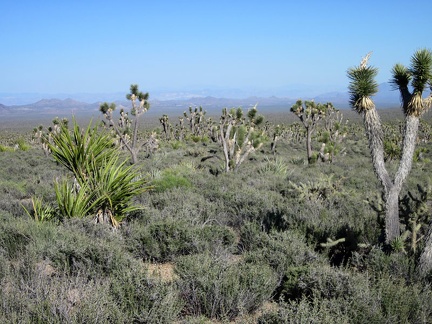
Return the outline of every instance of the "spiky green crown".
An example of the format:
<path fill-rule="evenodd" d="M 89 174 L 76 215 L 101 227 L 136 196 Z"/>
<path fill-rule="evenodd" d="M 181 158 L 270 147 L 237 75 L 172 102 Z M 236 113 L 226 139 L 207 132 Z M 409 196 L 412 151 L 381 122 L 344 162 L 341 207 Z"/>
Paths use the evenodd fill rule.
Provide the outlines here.
<path fill-rule="evenodd" d="M 408 68 L 401 64 L 396 64 L 392 70 L 392 78 L 390 81 L 395 89 L 399 90 L 401 94 L 402 106 L 404 113 L 411 116 L 420 116 L 429 107 L 428 102 L 422 99 L 423 91 L 429 86 L 430 88 L 432 77 L 432 52 L 426 49 L 422 49 L 415 52 L 411 58 L 411 66 Z M 413 90 L 411 94 L 408 88 L 410 81 Z"/>
<path fill-rule="evenodd" d="M 347 73 L 350 80 L 349 88 L 350 100 L 349 100 L 351 107 L 359 113 L 361 113 L 374 107 L 374 105 L 370 97 L 374 95 L 378 92 L 378 84 L 375 80 L 375 78 L 378 73 L 378 69 L 370 66 L 362 66 L 350 68 Z"/>
<path fill-rule="evenodd" d="M 303 109 L 303 104 L 302 100 L 297 100 L 295 104 L 291 107 L 291 112 L 295 113 L 297 115 L 301 114 L 303 112 L 304 108 Z"/>
<path fill-rule="evenodd" d="M 108 111 L 109 110 L 113 111 L 117 108 L 116 107 L 115 103 L 107 104 L 109 103 L 105 102 L 101 104 L 100 105 L 99 109 L 102 113 L 106 114 Z"/>
<path fill-rule="evenodd" d="M 426 49 L 422 49 L 415 52 L 411 59 L 411 66 L 410 71 L 413 76 L 412 85 L 415 93 L 422 93 L 425 89 L 428 83 L 430 83 L 432 78 L 432 52 Z"/>
<path fill-rule="evenodd" d="M 394 90 L 398 90 L 400 89 L 407 88 L 409 83 L 412 79 L 412 75 L 408 69 L 403 65 L 398 63 L 392 69 L 392 78 L 390 81 L 391 85 L 392 85 Z"/>

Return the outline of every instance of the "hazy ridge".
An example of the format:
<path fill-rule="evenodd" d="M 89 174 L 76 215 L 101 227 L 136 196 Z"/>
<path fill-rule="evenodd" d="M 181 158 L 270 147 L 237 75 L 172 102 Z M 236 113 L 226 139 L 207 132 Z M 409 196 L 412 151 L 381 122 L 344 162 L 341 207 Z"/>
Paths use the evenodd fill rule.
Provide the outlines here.
<path fill-rule="evenodd" d="M 194 92 L 169 92 L 157 94 L 155 99 L 150 98 L 151 111 L 158 114 L 173 112 L 182 112 L 190 107 L 200 106 L 209 111 L 218 110 L 224 107 L 236 107 L 240 106 L 246 108 L 254 106 L 256 104 L 263 110 L 273 109 L 274 110 L 285 109 L 295 103 L 297 99 L 308 100 L 314 99 L 317 102 L 331 102 L 339 109 L 349 109 L 349 93 L 336 91 L 323 93 L 315 96 L 309 96 L 305 93 L 301 96 L 297 97 L 293 95 L 288 97 L 280 96 L 252 96 L 241 98 L 228 97 L 204 96 L 204 90 L 200 93 Z M 0 114 L 5 115 L 26 114 L 24 115 L 43 114 L 60 114 L 97 113 L 99 106 L 103 101 L 114 102 L 120 107 L 129 107 L 130 105 L 124 97 L 123 93 L 115 93 L 104 95 L 79 94 L 64 98 L 65 95 L 60 95 L 59 98 L 46 98 L 27 104 L 7 104 L 24 100 L 31 100 L 31 94 L 23 94 L 20 100 L 20 95 L 0 94 Z M 379 91 L 374 98 L 377 108 L 394 108 L 399 106 L 399 95 L 397 91 L 392 91 L 390 84 L 384 83 L 379 85 Z M 90 101 L 95 98 L 102 100 Z M 32 94 L 35 99 L 37 94 Z"/>

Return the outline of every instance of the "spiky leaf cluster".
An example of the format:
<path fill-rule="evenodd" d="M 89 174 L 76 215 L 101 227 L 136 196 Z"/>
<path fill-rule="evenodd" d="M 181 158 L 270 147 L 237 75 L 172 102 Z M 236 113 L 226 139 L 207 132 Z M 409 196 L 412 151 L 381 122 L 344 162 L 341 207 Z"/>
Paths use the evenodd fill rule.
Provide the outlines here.
<path fill-rule="evenodd" d="M 432 52 L 426 49 L 422 49 L 415 52 L 411 59 L 411 66 L 410 71 L 413 76 L 412 85 L 415 93 L 422 93 L 425 89 L 426 85 L 431 82 L 432 76 Z"/>
<path fill-rule="evenodd" d="M 146 93 L 139 91 L 138 85 L 133 83 L 130 87 L 130 91 L 131 92 L 126 95 L 126 99 L 131 101 L 132 103 L 131 115 L 135 116 L 142 113 L 146 111 L 150 108 L 150 105 L 148 101 L 149 97 L 149 93 L 147 91 Z M 136 100 L 138 100 L 140 104 L 139 103 L 139 107 L 136 106 Z"/>
<path fill-rule="evenodd" d="M 352 108 L 359 113 L 361 113 L 374 107 L 374 105 L 370 97 L 376 94 L 378 90 L 378 83 L 374 80 L 378 72 L 378 69 L 370 66 L 360 66 L 358 67 L 350 68 L 347 73 L 350 80 L 351 80 L 348 88 L 349 90 L 350 97 L 349 101 Z"/>
<path fill-rule="evenodd" d="M 408 69 L 403 65 L 399 63 L 392 68 L 392 78 L 390 81 L 391 85 L 392 85 L 394 90 L 403 89 L 408 88 L 408 85 L 412 78 L 412 75 Z"/>
<path fill-rule="evenodd" d="M 258 126 L 262 124 L 264 120 L 264 118 L 262 115 L 258 114 L 258 111 L 256 106 L 253 107 L 253 108 L 248 111 L 247 115 L 249 120 L 253 125 Z"/>
<path fill-rule="evenodd" d="M 63 217 L 83 217 L 89 214 L 95 214 L 101 211 L 110 215 L 112 225 L 117 226 L 127 213 L 139 208 L 130 204 L 131 200 L 134 196 L 147 190 L 146 181 L 138 176 L 133 166 L 126 166 L 126 161 L 119 162 L 120 151 L 113 145 L 109 135 L 98 132 L 97 128 L 91 128 L 91 123 L 85 130 L 81 130 L 74 120 L 74 126 L 72 132 L 63 126 L 59 134 L 54 135 L 53 142 L 50 146 L 54 159 L 72 172 L 76 182 L 73 186 L 66 180 L 55 184 L 56 195 L 59 209 Z"/>
<path fill-rule="evenodd" d="M 402 104 L 402 108 L 405 114 L 409 116 L 420 116 L 430 105 L 430 99 L 425 100 L 422 98 L 423 92 L 429 84 L 430 85 L 432 78 L 432 52 L 426 49 L 422 49 L 415 52 L 411 58 L 411 66 L 408 68 L 399 63 L 394 66 L 392 70 L 392 78 L 390 81 L 394 89 L 400 91 Z M 413 89 L 411 93 L 408 87 L 410 83 L 410 81 Z"/>
<path fill-rule="evenodd" d="M 105 102 L 101 104 L 100 105 L 99 110 L 104 114 L 106 114 L 115 110 L 116 108 L 115 102 L 110 104 L 106 102 Z"/>

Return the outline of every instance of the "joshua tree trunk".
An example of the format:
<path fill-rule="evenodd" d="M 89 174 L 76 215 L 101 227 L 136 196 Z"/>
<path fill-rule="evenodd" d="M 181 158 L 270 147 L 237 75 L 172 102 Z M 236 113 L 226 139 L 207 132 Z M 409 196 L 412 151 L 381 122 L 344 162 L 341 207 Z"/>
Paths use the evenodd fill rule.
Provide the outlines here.
<path fill-rule="evenodd" d="M 220 137 L 222 142 L 225 160 L 225 171 L 229 173 L 230 168 L 229 163 L 230 162 L 229 145 L 230 138 L 229 138 L 231 130 L 233 126 L 230 122 L 224 134 L 224 125 L 221 125 L 220 130 Z"/>
<path fill-rule="evenodd" d="M 390 177 L 385 166 L 384 157 L 383 137 L 383 133 L 381 124 L 380 119 L 374 106 L 373 108 L 364 111 L 364 123 L 369 143 L 369 147 L 371 151 L 371 156 L 374 170 L 377 176 L 384 188 L 384 193 L 386 197 L 389 191 L 392 186 L 392 182 Z"/>
<path fill-rule="evenodd" d="M 386 243 L 390 243 L 392 240 L 400 235 L 399 212 L 399 198 L 400 188 L 398 186 L 394 185 L 385 166 L 384 160 L 383 133 L 381 123 L 375 107 L 364 111 L 364 122 L 369 143 L 374 170 L 384 189 L 384 199 L 386 204 L 385 225 L 385 239 Z"/>
<path fill-rule="evenodd" d="M 400 190 L 408 175 L 411 169 L 415 149 L 418 130 L 419 124 L 419 117 L 412 115 L 408 115 L 410 116 L 406 116 L 405 125 L 405 130 L 403 146 L 404 148 L 397 173 L 396 174 L 394 183 Z"/>
<path fill-rule="evenodd" d="M 306 127 L 307 135 L 306 145 L 307 147 L 307 153 L 308 163 L 311 164 L 312 162 L 312 143 L 311 145 L 312 139 L 312 131 L 311 127 Z"/>
<path fill-rule="evenodd" d="M 404 140 L 403 146 L 404 148 L 397 173 L 396 172 L 394 183 L 387 194 L 386 205 L 386 224 L 385 228 L 386 234 L 386 243 L 389 243 L 400 235 L 399 210 L 399 196 L 402 186 L 411 170 L 417 135 L 418 132 L 419 118 L 415 116 L 406 116 Z"/>
<path fill-rule="evenodd" d="M 400 236 L 399 208 L 399 197 L 400 189 L 395 186 L 393 186 L 388 193 L 385 202 L 386 202 L 385 206 L 385 242 L 388 244 L 392 242 L 396 238 Z"/>

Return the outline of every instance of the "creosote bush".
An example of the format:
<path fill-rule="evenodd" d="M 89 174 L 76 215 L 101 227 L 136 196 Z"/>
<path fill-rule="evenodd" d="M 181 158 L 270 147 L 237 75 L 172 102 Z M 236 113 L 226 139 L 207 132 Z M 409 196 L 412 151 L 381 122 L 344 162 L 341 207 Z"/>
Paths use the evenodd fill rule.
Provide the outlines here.
<path fill-rule="evenodd" d="M 133 255 L 142 259 L 159 262 L 174 261 L 178 256 L 200 253 L 222 249 L 234 250 L 235 239 L 235 234 L 228 227 L 215 225 L 198 226 L 194 226 L 184 220 L 178 220 L 166 219 L 143 226 L 136 224 L 128 231 L 127 241 L 129 249 Z"/>
<path fill-rule="evenodd" d="M 182 257 L 176 264 L 175 271 L 179 278 L 178 283 L 185 306 L 186 314 L 198 316 L 203 315 L 209 318 L 214 318 L 224 320 L 232 320 L 237 316 L 257 309 L 265 301 L 269 299 L 278 282 L 275 274 L 270 267 L 265 264 L 257 264 L 237 262 L 222 253 L 216 257 L 208 254 L 201 254 Z"/>

